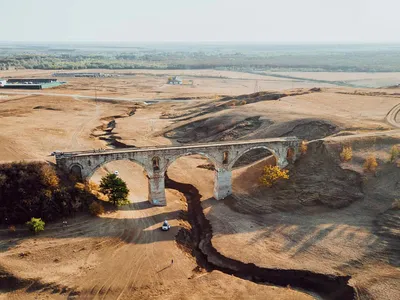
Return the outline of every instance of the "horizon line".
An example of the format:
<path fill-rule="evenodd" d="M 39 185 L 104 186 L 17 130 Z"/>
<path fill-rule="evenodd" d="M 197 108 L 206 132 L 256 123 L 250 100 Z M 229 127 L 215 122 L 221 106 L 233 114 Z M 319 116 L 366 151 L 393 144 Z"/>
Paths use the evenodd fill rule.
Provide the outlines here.
<path fill-rule="evenodd" d="M 96 41 L 90 40 L 84 41 L 80 40 L 66 41 L 46 41 L 16 40 L 12 41 L 8 40 L 0 40 L 0 43 L 19 43 L 26 43 L 31 44 L 38 43 L 43 44 L 41 43 L 71 44 L 76 43 L 105 44 L 113 43 L 122 44 L 153 44 L 157 43 L 166 44 L 229 44 L 251 44 L 274 45 L 297 45 L 306 44 L 311 45 L 329 45 L 333 44 L 352 45 L 358 45 L 362 44 L 367 45 L 380 45 L 385 44 L 396 45 L 400 45 L 400 41 L 209 41 L 205 40 L 193 41 L 181 41 L 177 40 L 165 41 L 160 40 L 144 41 Z"/>

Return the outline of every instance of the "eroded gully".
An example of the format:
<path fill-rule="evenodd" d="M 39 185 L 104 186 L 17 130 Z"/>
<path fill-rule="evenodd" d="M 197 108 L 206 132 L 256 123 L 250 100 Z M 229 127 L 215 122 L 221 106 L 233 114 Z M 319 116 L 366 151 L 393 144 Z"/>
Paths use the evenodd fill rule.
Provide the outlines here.
<path fill-rule="evenodd" d="M 305 270 L 274 269 L 259 267 L 251 263 L 244 263 L 240 261 L 226 257 L 217 251 L 212 244 L 212 226 L 204 214 L 201 204 L 201 196 L 197 188 L 190 184 L 181 183 L 170 179 L 166 174 L 166 187 L 177 190 L 185 196 L 188 204 L 188 220 L 191 224 L 191 228 L 190 232 L 181 229 L 177 236 L 178 243 L 186 243 L 186 246 L 190 246 L 192 253 L 195 257 L 198 265 L 208 271 L 217 270 L 243 279 L 262 284 L 270 284 L 284 287 L 288 286 L 318 294 L 321 298 L 331 300 L 337 299 L 344 300 L 357 299 L 356 294 L 356 290 L 348 284 L 350 276 L 340 276 L 321 274 Z"/>

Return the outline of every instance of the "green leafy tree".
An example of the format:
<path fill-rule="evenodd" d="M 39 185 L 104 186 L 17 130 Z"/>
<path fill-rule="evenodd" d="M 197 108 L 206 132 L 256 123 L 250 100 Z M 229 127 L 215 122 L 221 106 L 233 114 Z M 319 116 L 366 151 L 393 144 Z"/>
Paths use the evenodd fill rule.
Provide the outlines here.
<path fill-rule="evenodd" d="M 27 225 L 29 230 L 35 233 L 37 233 L 44 230 L 45 224 L 45 222 L 40 218 L 36 218 L 32 217 L 30 221 L 26 222 L 26 226 Z"/>
<path fill-rule="evenodd" d="M 122 205 L 127 203 L 128 202 L 127 197 L 129 193 L 129 190 L 125 182 L 115 174 L 109 174 L 103 177 L 102 177 L 100 185 L 100 191 L 107 196 L 109 200 L 113 202 L 114 205 Z"/>

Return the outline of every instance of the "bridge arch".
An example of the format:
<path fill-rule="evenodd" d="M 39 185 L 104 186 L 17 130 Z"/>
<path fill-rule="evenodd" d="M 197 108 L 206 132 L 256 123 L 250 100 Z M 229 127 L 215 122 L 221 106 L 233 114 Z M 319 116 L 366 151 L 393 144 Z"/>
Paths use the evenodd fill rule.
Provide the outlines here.
<path fill-rule="evenodd" d="M 288 147 L 286 151 L 286 159 L 289 163 L 293 163 L 295 159 L 296 153 L 295 149 L 292 147 Z"/>
<path fill-rule="evenodd" d="M 149 197 L 148 184 L 149 186 L 149 179 L 148 174 L 145 168 L 141 164 L 134 160 L 126 158 L 120 158 L 122 159 L 109 160 L 100 164 L 97 164 L 95 169 L 93 169 L 91 173 L 87 179 L 99 185 L 100 185 L 102 178 L 108 174 L 114 174 L 115 170 L 116 171 L 120 172 L 116 175 L 119 177 L 126 183 L 129 190 L 129 194 L 128 196 L 129 202 L 135 203 L 136 202 L 141 202 L 148 201 Z"/>
<path fill-rule="evenodd" d="M 235 164 L 242 156 L 250 151 L 258 149 L 264 149 L 268 151 L 275 157 L 276 163 L 277 165 L 280 160 L 280 158 L 279 156 L 274 149 L 270 148 L 272 147 L 263 146 L 259 145 L 261 146 L 256 146 L 250 147 L 244 150 L 243 150 L 236 155 L 230 163 L 228 167 L 228 170 L 232 170 Z"/>
<path fill-rule="evenodd" d="M 198 155 L 208 159 L 214 166 L 216 170 L 222 167 L 221 165 L 215 157 L 207 153 L 200 151 L 189 151 L 184 153 L 183 153 L 169 158 L 167 163 L 166 164 L 164 169 L 163 170 L 164 173 L 168 170 L 169 166 L 177 160 L 182 157 L 190 156 L 194 155 Z"/>
<path fill-rule="evenodd" d="M 77 163 L 73 163 L 69 168 L 69 173 L 74 176 L 80 180 L 84 179 L 83 172 L 83 166 L 81 164 Z"/>
<path fill-rule="evenodd" d="M 184 175 L 187 181 L 184 182 L 196 185 L 195 182 L 207 182 L 207 184 L 202 186 L 202 195 L 206 197 L 212 197 L 216 198 L 219 196 L 215 192 L 215 190 L 218 186 L 218 173 L 223 172 L 220 162 L 211 154 L 200 151 L 188 151 L 188 152 L 179 154 L 169 158 L 169 161 L 167 162 L 164 175 L 168 173 L 168 177 L 172 179 L 177 179 L 174 177 Z M 189 157 L 189 160 L 180 159 Z M 210 169 L 208 164 L 213 165 Z M 196 174 L 196 176 L 192 175 Z"/>
<path fill-rule="evenodd" d="M 129 161 L 142 167 L 146 173 L 146 175 L 149 174 L 148 165 L 147 165 L 143 163 L 138 160 L 133 159 L 129 158 L 120 158 L 116 159 L 109 159 L 96 164 L 91 167 L 86 174 L 86 179 L 89 180 L 98 169 L 107 164 L 112 162 L 123 161 Z"/>

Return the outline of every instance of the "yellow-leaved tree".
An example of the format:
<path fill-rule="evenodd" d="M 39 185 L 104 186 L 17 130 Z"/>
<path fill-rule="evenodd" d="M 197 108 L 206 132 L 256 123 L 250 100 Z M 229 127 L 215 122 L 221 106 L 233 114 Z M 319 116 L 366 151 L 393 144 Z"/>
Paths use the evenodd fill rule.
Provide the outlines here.
<path fill-rule="evenodd" d="M 308 147 L 308 142 L 305 140 L 303 140 L 300 145 L 299 148 L 301 154 L 304 155 L 307 153 Z"/>
<path fill-rule="evenodd" d="M 369 155 L 371 156 L 367 157 L 364 163 L 364 171 L 366 172 L 370 172 L 375 173 L 378 166 L 378 164 L 375 156 L 373 155 Z"/>
<path fill-rule="evenodd" d="M 400 151 L 398 146 L 396 145 L 392 146 L 392 147 L 390 151 L 390 162 L 395 162 L 400 155 Z"/>
<path fill-rule="evenodd" d="M 345 147 L 347 146 L 345 146 L 340 154 L 340 157 L 343 162 L 346 162 L 351 160 L 353 155 L 352 151 L 352 147 L 350 146 Z"/>
<path fill-rule="evenodd" d="M 263 174 L 260 178 L 260 181 L 262 185 L 269 187 L 273 186 L 278 180 L 283 179 L 289 179 L 289 171 L 287 170 L 283 170 L 278 166 L 271 166 L 269 165 L 264 167 Z"/>

